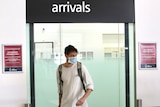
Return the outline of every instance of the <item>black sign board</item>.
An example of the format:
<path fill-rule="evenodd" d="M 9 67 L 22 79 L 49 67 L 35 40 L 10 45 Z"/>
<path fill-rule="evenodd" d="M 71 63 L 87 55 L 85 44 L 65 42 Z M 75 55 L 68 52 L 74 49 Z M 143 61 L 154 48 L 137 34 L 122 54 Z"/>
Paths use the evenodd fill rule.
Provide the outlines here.
<path fill-rule="evenodd" d="M 26 12 L 26 19 L 28 23 L 49 23 L 53 22 L 58 23 L 67 22 L 86 23 L 90 23 L 94 22 L 94 23 L 98 22 L 110 23 L 117 23 L 134 22 L 135 20 L 134 4 L 134 0 L 27 0 L 26 7 L 27 7 Z"/>

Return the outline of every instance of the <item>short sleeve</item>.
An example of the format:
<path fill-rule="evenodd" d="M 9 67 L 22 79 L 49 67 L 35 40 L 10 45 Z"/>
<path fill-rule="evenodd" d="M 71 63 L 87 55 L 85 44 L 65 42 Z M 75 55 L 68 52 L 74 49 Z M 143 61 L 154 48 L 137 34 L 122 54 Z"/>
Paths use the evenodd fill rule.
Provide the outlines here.
<path fill-rule="evenodd" d="M 94 84 L 91 76 L 86 67 L 82 64 L 82 73 L 84 84 L 85 82 L 86 89 L 89 89 L 94 90 Z"/>

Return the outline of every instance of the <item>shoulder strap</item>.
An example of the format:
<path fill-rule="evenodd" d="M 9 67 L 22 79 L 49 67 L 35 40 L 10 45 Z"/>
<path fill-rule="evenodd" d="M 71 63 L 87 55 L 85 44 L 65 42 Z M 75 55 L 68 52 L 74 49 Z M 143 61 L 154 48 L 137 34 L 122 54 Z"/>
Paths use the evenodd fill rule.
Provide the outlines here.
<path fill-rule="evenodd" d="M 62 88 L 63 82 L 61 77 L 62 73 L 62 65 L 63 64 L 59 65 L 58 69 L 59 75 L 59 83 L 60 93 L 58 94 L 62 94 Z"/>
<path fill-rule="evenodd" d="M 78 74 L 81 80 L 83 87 L 84 91 L 86 92 L 85 86 L 83 80 L 81 67 L 81 62 L 77 62 L 77 66 Z"/>

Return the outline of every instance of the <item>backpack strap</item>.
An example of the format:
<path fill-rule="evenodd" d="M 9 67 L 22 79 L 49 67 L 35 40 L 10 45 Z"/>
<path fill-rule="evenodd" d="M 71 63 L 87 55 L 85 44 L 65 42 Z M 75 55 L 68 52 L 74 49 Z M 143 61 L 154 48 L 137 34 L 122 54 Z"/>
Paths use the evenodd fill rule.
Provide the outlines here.
<path fill-rule="evenodd" d="M 82 68 L 81 63 L 82 62 L 77 62 L 77 66 L 78 74 L 81 80 L 83 87 L 83 88 L 86 93 L 85 85 L 83 81 L 82 72 L 81 66 Z"/>
<path fill-rule="evenodd" d="M 59 65 L 58 69 L 59 75 L 59 86 L 60 92 L 58 93 L 62 95 L 62 88 L 63 82 L 61 77 L 62 73 L 62 65 L 63 64 Z"/>

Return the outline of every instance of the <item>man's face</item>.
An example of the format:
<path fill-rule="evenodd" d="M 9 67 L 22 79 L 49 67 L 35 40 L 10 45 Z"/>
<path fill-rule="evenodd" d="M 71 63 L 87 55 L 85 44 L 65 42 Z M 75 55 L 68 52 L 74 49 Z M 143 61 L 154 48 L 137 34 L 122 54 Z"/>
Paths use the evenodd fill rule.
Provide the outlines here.
<path fill-rule="evenodd" d="M 67 60 L 69 57 L 76 57 L 77 56 L 77 52 L 73 51 L 71 52 L 67 55 L 66 56 Z"/>

